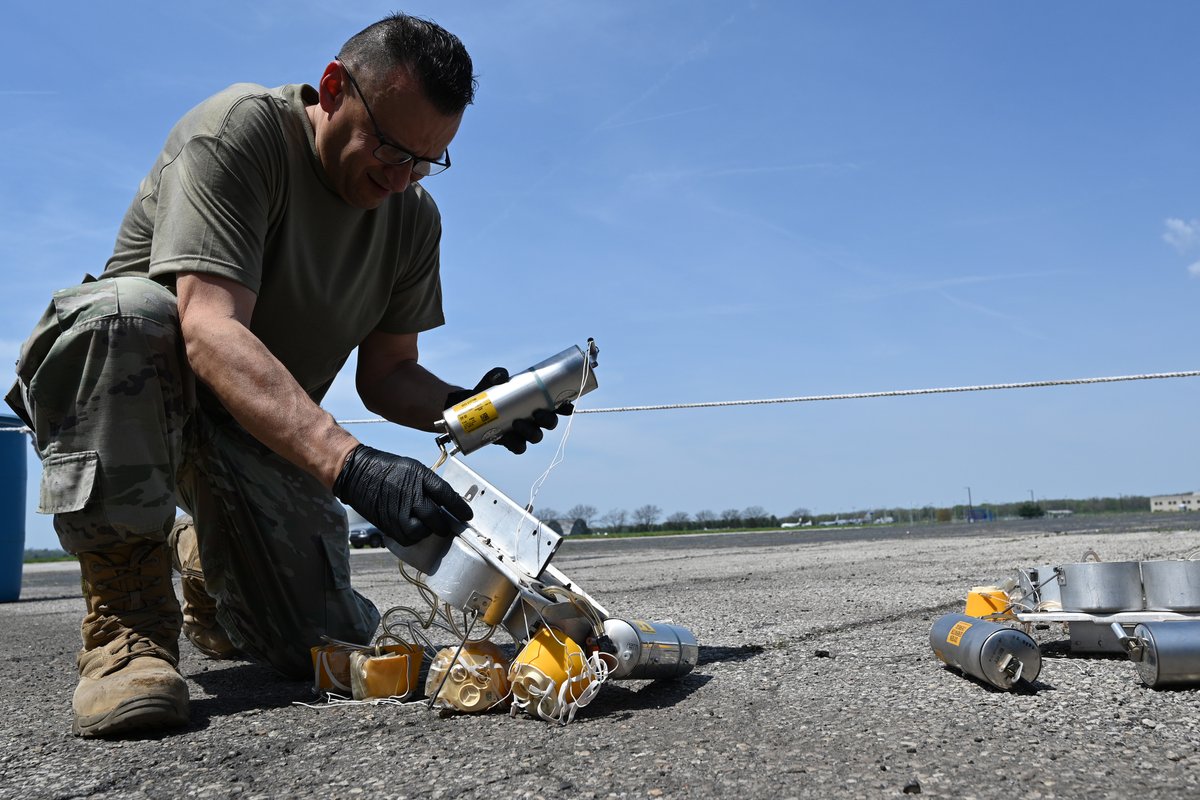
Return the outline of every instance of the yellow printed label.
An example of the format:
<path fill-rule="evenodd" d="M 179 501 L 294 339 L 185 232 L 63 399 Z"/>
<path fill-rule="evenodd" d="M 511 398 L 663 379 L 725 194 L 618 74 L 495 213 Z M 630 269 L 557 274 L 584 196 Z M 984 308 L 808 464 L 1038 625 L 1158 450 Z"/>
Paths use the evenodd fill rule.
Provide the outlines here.
<path fill-rule="evenodd" d="M 955 646 L 959 645 L 962 637 L 971 626 L 972 628 L 972 623 L 961 621 L 953 626 L 947 637 L 947 642 Z"/>
<path fill-rule="evenodd" d="M 633 623 L 642 631 L 646 633 L 656 633 L 656 629 L 644 620 L 633 620 Z"/>
<path fill-rule="evenodd" d="M 469 433 L 497 420 L 499 416 L 487 393 L 483 392 L 456 404 L 452 409 L 465 432 Z"/>

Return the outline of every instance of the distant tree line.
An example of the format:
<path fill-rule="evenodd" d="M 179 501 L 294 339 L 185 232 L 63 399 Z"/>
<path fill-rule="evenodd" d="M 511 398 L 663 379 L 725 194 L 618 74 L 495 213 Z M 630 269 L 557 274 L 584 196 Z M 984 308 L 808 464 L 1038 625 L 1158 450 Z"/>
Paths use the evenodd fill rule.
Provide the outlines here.
<path fill-rule="evenodd" d="M 659 505 L 647 504 L 631 510 L 615 508 L 601 514 L 596 507 L 589 505 L 576 505 L 563 514 L 552 508 L 535 509 L 535 516 L 561 534 L 690 531 L 759 528 L 776 528 L 787 521 L 767 512 L 762 506 L 751 506 L 744 509 L 726 509 L 722 511 L 703 510 L 696 512 L 677 511 L 667 514 Z M 797 509 L 792 518 L 809 515 L 808 509 Z"/>
<path fill-rule="evenodd" d="M 1047 510 L 1060 510 L 1083 514 L 1135 512 L 1147 512 L 1151 509 L 1149 496 L 1127 496 L 1080 499 L 1046 499 L 1005 503 L 978 503 L 968 509 L 966 503 L 945 508 L 936 506 L 881 508 L 813 515 L 808 508 L 800 507 L 781 518 L 756 505 L 738 509 L 665 512 L 659 505 L 647 504 L 631 510 L 616 508 L 602 513 L 593 505 L 581 504 L 571 507 L 564 513 L 549 507 L 535 509 L 535 515 L 548 526 L 563 535 L 602 533 L 653 532 L 775 528 L 785 525 L 817 525 L 849 521 L 857 524 L 882 523 L 948 522 L 967 519 L 970 510 L 976 520 L 1044 516 Z"/>

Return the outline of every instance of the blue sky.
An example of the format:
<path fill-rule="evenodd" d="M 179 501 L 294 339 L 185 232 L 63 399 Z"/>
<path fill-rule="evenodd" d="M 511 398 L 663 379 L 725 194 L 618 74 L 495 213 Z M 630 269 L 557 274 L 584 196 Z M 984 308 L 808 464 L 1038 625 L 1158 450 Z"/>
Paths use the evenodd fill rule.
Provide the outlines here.
<path fill-rule="evenodd" d="M 448 325 L 422 337 L 422 361 L 450 381 L 469 385 L 494 364 L 519 370 L 591 335 L 600 345 L 599 389 L 580 405 L 595 407 L 808 395 L 1196 369 L 1194 322 L 1200 294 L 1200 107 L 1194 98 L 1197 4 L 1092 2 L 506 2 L 408 3 L 404 10 L 433 18 L 463 38 L 475 61 L 481 88 L 452 148 L 454 168 L 426 182 L 444 213 L 443 277 Z M 537 506 L 661 507 L 665 513 L 760 506 L 782 516 L 801 506 L 818 512 L 915 505 L 990 501 L 1198 491 L 1195 377 L 1170 381 L 759 407 L 578 416 L 561 463 L 539 492 Z M 102 269 L 124 210 L 176 118 L 230 82 L 313 82 L 344 39 L 393 8 L 376 2 L 214 2 L 199 4 L 20 4 L 8 10 L 0 39 L 12 69 L 0 96 L 7 112 L 0 126 L 0 359 L 9 366 L 52 291 Z M 552 445 L 516 458 L 495 447 L 468 457 L 471 466 L 519 500 L 552 458 Z M 431 436 L 372 424 L 352 429 L 367 443 L 433 461 Z M 365 417 L 346 372 L 325 401 L 338 418 Z M 54 546 L 49 520 L 29 512 L 29 546 Z M 31 457 L 29 499 L 36 498 L 37 462 Z"/>

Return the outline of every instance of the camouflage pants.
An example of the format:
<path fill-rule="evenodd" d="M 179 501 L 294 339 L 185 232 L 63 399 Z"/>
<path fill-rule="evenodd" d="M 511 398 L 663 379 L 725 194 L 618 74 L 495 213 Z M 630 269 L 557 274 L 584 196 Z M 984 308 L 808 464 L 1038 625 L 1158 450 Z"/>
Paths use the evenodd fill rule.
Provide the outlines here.
<path fill-rule="evenodd" d="M 339 502 L 315 478 L 268 450 L 217 407 L 197 401 L 197 384 L 185 357 L 174 295 L 151 279 L 115 276 L 60 291 L 20 355 L 17 384 L 8 400 L 33 428 L 43 467 L 39 511 L 51 514 L 63 548 L 71 552 L 99 551 L 136 538 L 166 542 L 179 504 L 193 515 L 208 592 L 217 600 L 217 618 L 239 649 L 295 678 L 311 675 L 309 649 L 323 634 L 344 641 L 368 642 L 380 619 L 374 604 L 351 589 L 346 515 Z"/>

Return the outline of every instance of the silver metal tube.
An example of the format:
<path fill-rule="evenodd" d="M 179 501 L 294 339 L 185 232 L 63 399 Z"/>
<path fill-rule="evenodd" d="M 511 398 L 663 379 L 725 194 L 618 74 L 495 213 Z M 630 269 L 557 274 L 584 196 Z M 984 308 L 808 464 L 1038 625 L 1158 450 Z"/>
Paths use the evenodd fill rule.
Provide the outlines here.
<path fill-rule="evenodd" d="M 513 375 L 508 382 L 482 391 L 446 410 L 438 424 L 444 432 L 439 439 L 439 443 L 453 442 L 459 453 L 468 454 L 498 439 L 509 430 L 514 420 L 530 417 L 538 409 L 553 410 L 565 403 L 574 401 L 598 387 L 594 372 L 598 350 L 594 342 L 589 339 L 586 353 L 577 346 L 573 346 L 523 372 Z"/>
<path fill-rule="evenodd" d="M 1143 683 L 1152 688 L 1158 688 L 1200 685 L 1200 620 L 1146 621 L 1137 625 L 1132 636 L 1122 642 L 1130 656 Z"/>
<path fill-rule="evenodd" d="M 610 673 L 611 678 L 648 679 L 674 677 L 691 672 L 698 660 L 698 644 L 692 633 L 683 627 L 666 622 L 631 619 L 610 618 L 604 621 L 604 631 L 616 647 L 617 666 Z"/>
<path fill-rule="evenodd" d="M 967 674 L 1005 691 L 1011 690 L 1020 680 L 1031 684 L 1040 673 L 1041 664 L 1040 651 L 1033 639 L 1021 631 L 1000 624 L 952 612 L 938 619 L 931 628 L 930 643 L 935 655 L 943 662 Z"/>

